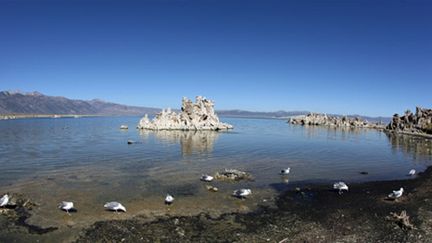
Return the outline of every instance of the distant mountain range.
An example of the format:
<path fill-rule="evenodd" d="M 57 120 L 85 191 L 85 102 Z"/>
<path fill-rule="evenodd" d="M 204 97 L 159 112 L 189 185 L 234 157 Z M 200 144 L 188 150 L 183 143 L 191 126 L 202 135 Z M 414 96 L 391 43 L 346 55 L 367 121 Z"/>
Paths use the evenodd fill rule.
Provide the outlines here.
<path fill-rule="evenodd" d="M 36 92 L 24 93 L 20 92 L 0 91 L 0 114 L 47 114 L 70 115 L 142 115 L 146 113 L 151 114 L 155 114 L 161 110 L 157 108 L 130 106 L 113 103 L 95 99 L 89 101 L 81 100 L 75 100 L 57 96 L 49 96 Z"/>
<path fill-rule="evenodd" d="M 0 91 L 0 114 L 7 115 L 11 114 L 26 115 L 40 114 L 41 115 L 102 115 L 142 115 L 146 114 L 153 115 L 161 111 L 161 108 L 146 107 L 130 106 L 108 102 L 96 99 L 90 100 L 76 100 L 58 96 L 49 96 L 36 92 L 22 92 Z M 286 111 L 264 112 L 257 112 L 241 110 L 220 110 L 216 113 L 221 116 L 228 117 L 259 118 L 274 118 L 283 119 L 291 116 L 304 115 L 310 113 L 309 111 Z M 388 122 L 391 118 L 381 117 L 369 117 L 357 115 L 353 115 L 372 121 L 377 121 Z"/>

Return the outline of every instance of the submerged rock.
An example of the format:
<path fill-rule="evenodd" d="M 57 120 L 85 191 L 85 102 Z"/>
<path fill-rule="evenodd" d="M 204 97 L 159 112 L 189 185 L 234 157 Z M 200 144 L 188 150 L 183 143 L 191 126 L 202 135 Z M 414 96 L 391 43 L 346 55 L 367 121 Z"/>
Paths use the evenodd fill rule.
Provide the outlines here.
<path fill-rule="evenodd" d="M 214 178 L 220 180 L 229 180 L 233 181 L 246 180 L 253 180 L 253 178 L 251 174 L 246 172 L 234 169 L 226 169 L 222 172 L 216 172 Z"/>
<path fill-rule="evenodd" d="M 219 189 L 217 187 L 209 185 L 206 186 L 206 187 L 208 191 L 214 192 L 218 192 Z"/>
<path fill-rule="evenodd" d="M 380 129 L 384 128 L 384 125 L 380 123 L 372 123 L 362 119 L 359 117 L 337 116 L 330 116 L 323 114 L 309 113 L 311 114 L 289 118 L 288 122 L 292 124 L 306 125 L 327 126 L 341 127 L 364 128 L 373 128 Z"/>
<path fill-rule="evenodd" d="M 226 123 L 220 122 L 218 117 L 214 111 L 214 102 L 201 96 L 197 96 L 195 103 L 184 97 L 182 103 L 181 112 L 177 113 L 168 108 L 169 109 L 164 109 L 152 120 L 149 119 L 147 114 L 141 119 L 138 125 L 138 129 L 157 130 L 222 130 L 233 129 L 232 125 Z"/>
<path fill-rule="evenodd" d="M 391 131 L 405 133 L 409 134 L 428 135 L 432 135 L 432 109 L 428 109 L 416 107 L 416 113 L 414 114 L 409 110 L 405 111 L 405 115 L 394 114 L 391 122 L 387 125 L 386 130 Z"/>

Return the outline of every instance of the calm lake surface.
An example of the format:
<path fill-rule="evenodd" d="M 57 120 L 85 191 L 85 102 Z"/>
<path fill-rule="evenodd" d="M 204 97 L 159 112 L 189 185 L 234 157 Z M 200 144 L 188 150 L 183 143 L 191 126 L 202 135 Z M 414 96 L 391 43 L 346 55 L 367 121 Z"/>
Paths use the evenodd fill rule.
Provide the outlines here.
<path fill-rule="evenodd" d="M 129 217 L 133 215 L 194 214 L 201 211 L 212 213 L 247 210 L 275 195 L 279 191 L 306 183 L 331 183 L 337 180 L 343 180 L 349 183 L 365 181 L 407 178 L 408 171 L 413 168 L 420 172 L 432 164 L 432 145 L 429 139 L 390 135 L 376 130 L 360 129 L 356 130 L 319 127 L 305 127 L 287 124 L 285 120 L 225 118 L 220 119 L 234 125 L 235 129 L 228 132 L 139 131 L 135 129 L 140 117 L 94 117 L 92 118 L 26 119 L 0 121 L 0 193 L 11 192 L 21 193 L 37 201 L 39 206 L 28 221 L 42 226 L 65 225 L 58 235 L 86 226 L 98 220 Z M 218 182 L 211 183 L 220 188 L 218 193 L 208 192 L 204 183 L 198 180 L 202 173 L 212 174 L 225 168 L 232 168 L 249 171 L 256 180 L 236 183 Z M 102 204 L 112 200 L 118 200 L 128 208 L 128 213 L 119 215 L 103 211 Z M 79 213 L 65 218 L 64 213 L 56 209 L 57 203 L 63 200 L 74 200 Z M 230 197 L 232 190 L 247 186 L 255 192 L 250 200 L 241 201 Z M 175 204 L 169 208 L 162 204 L 165 193 L 172 193 L 176 198 Z M 279 170 L 291 166 L 291 174 L 287 177 L 278 176 Z M 129 130 L 119 130 L 121 124 L 129 125 Z M 128 139 L 139 142 L 131 145 L 126 144 Z M 369 174 L 361 175 L 362 170 Z"/>
<path fill-rule="evenodd" d="M 291 181 L 321 180 L 325 181 L 341 179 L 352 181 L 360 181 L 404 178 L 409 169 L 414 168 L 420 171 L 431 165 L 430 141 L 421 138 L 391 137 L 379 131 L 363 129 L 356 130 L 319 127 L 306 127 L 290 125 L 283 120 L 226 118 L 222 120 L 234 125 L 235 129 L 228 132 L 139 131 L 135 129 L 140 117 L 98 117 L 96 118 L 26 119 L 0 121 L 0 164 L 2 172 L 0 183 L 4 186 L 26 178 L 33 178 L 43 175 L 55 177 L 63 172 L 81 171 L 83 167 L 95 168 L 100 172 L 105 170 L 117 172 L 122 175 L 127 174 L 130 181 L 135 176 L 141 179 L 144 175 L 151 174 L 156 178 L 144 178 L 150 180 L 155 180 L 159 177 L 175 181 L 175 177 L 183 177 L 184 173 L 198 177 L 203 173 L 213 173 L 224 168 L 239 168 L 253 173 L 256 178 L 255 186 L 266 186 L 270 183 L 278 182 L 279 177 L 275 176 L 282 168 L 292 167 Z M 120 124 L 127 124 L 130 130 L 119 130 Z M 128 138 L 140 143 L 127 145 Z M 369 175 L 360 175 L 359 171 L 368 171 Z"/>

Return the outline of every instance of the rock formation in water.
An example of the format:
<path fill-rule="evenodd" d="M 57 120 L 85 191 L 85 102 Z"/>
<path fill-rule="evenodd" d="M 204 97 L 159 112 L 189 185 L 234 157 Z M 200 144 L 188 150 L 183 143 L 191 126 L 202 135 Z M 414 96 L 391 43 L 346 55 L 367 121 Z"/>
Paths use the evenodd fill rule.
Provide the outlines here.
<path fill-rule="evenodd" d="M 182 101 L 181 113 L 176 113 L 169 108 L 157 114 L 153 120 L 150 120 L 146 114 L 140 121 L 138 125 L 138 129 L 159 130 L 222 130 L 233 129 L 232 125 L 220 122 L 218 117 L 214 111 L 214 102 L 201 96 L 197 96 L 195 103 L 184 97 Z"/>
<path fill-rule="evenodd" d="M 341 127 L 364 128 L 375 128 L 379 129 L 385 127 L 379 123 L 371 123 L 358 117 L 351 118 L 346 116 L 338 117 L 340 116 L 330 116 L 323 114 L 309 113 L 311 114 L 301 116 L 293 117 L 288 120 L 289 123 L 294 124 L 306 125 L 327 126 Z"/>
<path fill-rule="evenodd" d="M 214 176 L 215 179 L 220 180 L 241 181 L 239 180 L 253 180 L 253 178 L 251 174 L 246 172 L 235 169 L 224 169 L 224 171 L 220 172 L 216 172 L 216 174 Z"/>
<path fill-rule="evenodd" d="M 418 135 L 432 135 L 432 109 L 428 109 L 416 107 L 416 112 L 414 115 L 411 111 L 407 110 L 404 115 L 401 116 L 395 113 L 391 122 L 387 125 L 386 129 L 389 131 L 399 132 L 402 133 Z"/>

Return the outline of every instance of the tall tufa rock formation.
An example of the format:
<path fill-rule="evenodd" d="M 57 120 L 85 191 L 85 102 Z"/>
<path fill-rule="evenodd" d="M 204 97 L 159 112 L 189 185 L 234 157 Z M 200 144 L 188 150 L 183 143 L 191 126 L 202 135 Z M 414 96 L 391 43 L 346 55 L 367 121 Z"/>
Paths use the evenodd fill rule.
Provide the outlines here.
<path fill-rule="evenodd" d="M 138 125 L 138 129 L 157 130 L 222 130 L 233 129 L 232 125 L 220 122 L 218 117 L 214 111 L 214 102 L 201 96 L 197 96 L 195 103 L 184 97 L 182 101 L 181 113 L 176 113 L 169 108 L 157 114 L 153 120 L 150 120 L 146 114 L 140 121 Z"/>
<path fill-rule="evenodd" d="M 390 131 L 413 134 L 432 134 L 432 109 L 428 109 L 416 107 L 416 112 L 414 115 L 411 111 L 407 110 L 404 115 L 400 116 L 398 114 L 394 114 L 391 122 L 387 125 L 386 129 Z"/>

